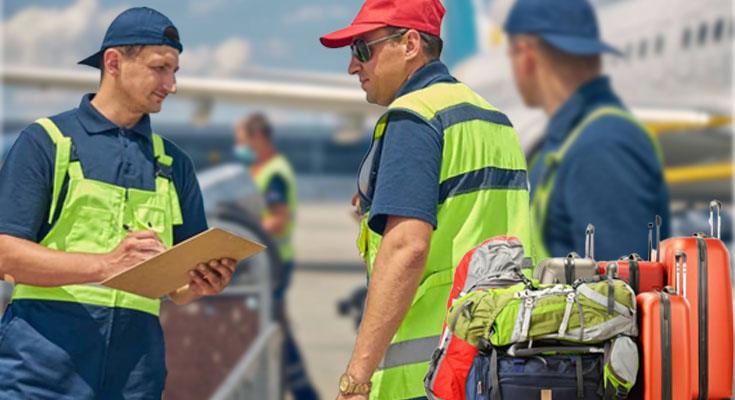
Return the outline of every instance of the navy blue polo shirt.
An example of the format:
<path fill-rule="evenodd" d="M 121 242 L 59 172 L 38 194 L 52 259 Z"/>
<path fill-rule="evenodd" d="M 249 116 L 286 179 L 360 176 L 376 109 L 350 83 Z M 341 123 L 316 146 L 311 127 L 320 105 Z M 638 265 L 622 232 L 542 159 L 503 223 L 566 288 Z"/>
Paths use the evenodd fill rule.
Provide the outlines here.
<path fill-rule="evenodd" d="M 392 113 L 389 117 L 383 139 L 379 144 L 382 148 L 376 150 L 374 162 L 377 167 L 377 175 L 368 195 L 372 200 L 365 209 L 370 209 L 369 227 L 374 231 L 383 234 L 388 216 L 416 218 L 437 226 L 437 209 L 439 194 L 439 179 L 442 159 L 443 141 L 440 133 L 425 121 L 410 113 L 397 111 Z M 441 82 L 456 83 L 456 79 L 450 75 L 446 66 L 438 60 L 429 63 L 418 70 L 404 83 L 397 93 L 396 98 Z"/>
<path fill-rule="evenodd" d="M 84 96 L 78 108 L 50 117 L 62 133 L 72 139 L 85 177 L 122 187 L 155 191 L 154 167 L 155 163 L 150 118 L 145 114 L 136 125 L 129 129 L 118 127 L 94 108 L 90 102 L 94 95 L 90 94 Z M 42 127 L 34 122 L 23 130 L 10 151 L 0 171 L 0 233 L 39 243 L 51 229 L 48 220 L 52 194 L 55 157 L 55 145 Z M 165 153 L 173 158 L 172 170 L 173 182 L 179 198 L 184 224 L 175 226 L 172 234 L 175 244 L 207 229 L 201 193 L 191 160 L 185 153 L 171 142 L 164 139 Z M 61 191 L 54 222 L 58 219 L 67 190 L 68 176 Z"/>
<path fill-rule="evenodd" d="M 662 169 L 648 135 L 635 123 L 617 116 L 604 116 L 595 120 L 584 128 L 558 168 L 558 173 L 549 203 L 548 216 L 544 232 L 545 243 L 552 256 L 561 257 L 573 251 L 583 255 L 586 226 L 591 222 L 595 227 L 595 258 L 599 260 L 613 260 L 634 252 L 643 256 L 647 253 L 648 223 L 654 221 L 656 215 L 663 217 L 662 238 L 669 236 L 669 199 Z M 603 106 L 625 107 L 613 92 L 608 77 L 600 77 L 581 86 L 552 117 L 546 129 L 546 137 L 539 157 L 530 174 L 531 194 L 534 195 L 544 163 L 540 162 L 549 152 L 558 150 L 567 137 L 586 115 Z"/>

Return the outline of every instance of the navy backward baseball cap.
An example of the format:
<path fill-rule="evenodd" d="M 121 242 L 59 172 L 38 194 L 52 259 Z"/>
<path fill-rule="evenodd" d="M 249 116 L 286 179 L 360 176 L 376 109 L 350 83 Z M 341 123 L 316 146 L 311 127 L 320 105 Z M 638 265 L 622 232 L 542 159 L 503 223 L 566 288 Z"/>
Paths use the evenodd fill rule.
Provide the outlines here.
<path fill-rule="evenodd" d="M 604 53 L 612 53 L 618 55 L 623 55 L 619 51 L 600 40 L 598 24 L 594 10 L 587 0 L 516 0 L 505 23 L 504 29 L 509 34 L 530 34 L 537 35 L 554 47 L 564 52 L 577 55 L 588 55 Z"/>
<path fill-rule="evenodd" d="M 181 53 L 184 49 L 179 40 L 178 30 L 166 16 L 155 10 L 147 7 L 138 7 L 128 9 L 116 17 L 107 29 L 101 48 L 98 52 L 80 61 L 78 63 L 99 68 L 104 51 L 110 47 L 140 45 L 165 45 L 175 48 Z"/>

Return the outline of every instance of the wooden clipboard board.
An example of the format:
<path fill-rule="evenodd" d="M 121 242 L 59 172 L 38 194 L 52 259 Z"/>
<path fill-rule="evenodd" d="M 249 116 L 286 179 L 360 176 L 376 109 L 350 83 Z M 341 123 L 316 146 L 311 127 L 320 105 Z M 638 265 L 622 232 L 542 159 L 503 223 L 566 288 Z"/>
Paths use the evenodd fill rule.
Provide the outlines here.
<path fill-rule="evenodd" d="M 264 250 L 265 246 L 218 228 L 211 228 L 180 243 L 164 252 L 153 257 L 103 281 L 102 285 L 154 299 L 159 298 L 189 283 L 191 278 L 188 273 L 196 264 L 206 262 L 213 259 L 232 258 L 238 262 Z"/>

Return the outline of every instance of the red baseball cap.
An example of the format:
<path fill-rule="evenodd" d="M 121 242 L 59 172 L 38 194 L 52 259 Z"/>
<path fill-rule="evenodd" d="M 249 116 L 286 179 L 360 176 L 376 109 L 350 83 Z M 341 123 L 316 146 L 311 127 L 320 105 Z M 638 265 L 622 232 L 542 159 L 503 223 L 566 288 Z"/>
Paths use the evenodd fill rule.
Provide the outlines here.
<path fill-rule="evenodd" d="M 445 9 L 439 0 L 367 0 L 350 26 L 331 33 L 320 38 L 321 43 L 326 47 L 337 48 L 350 45 L 355 37 L 370 31 L 387 26 L 415 29 L 436 36 L 440 36 L 440 28 L 442 19 L 445 13 Z"/>

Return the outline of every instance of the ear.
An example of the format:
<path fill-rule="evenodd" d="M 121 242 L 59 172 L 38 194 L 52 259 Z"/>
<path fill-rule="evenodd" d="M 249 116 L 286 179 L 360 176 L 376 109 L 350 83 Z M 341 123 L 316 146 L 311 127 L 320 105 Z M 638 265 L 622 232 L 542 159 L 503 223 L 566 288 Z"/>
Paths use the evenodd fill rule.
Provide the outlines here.
<path fill-rule="evenodd" d="M 406 59 L 409 60 L 415 59 L 417 57 L 422 54 L 421 49 L 421 38 L 419 32 L 414 29 L 410 29 L 409 31 L 404 34 L 405 52 Z"/>
<path fill-rule="evenodd" d="M 122 54 L 118 50 L 113 48 L 110 48 L 105 50 L 103 54 L 103 58 L 102 62 L 104 63 L 105 73 L 109 74 L 112 76 L 119 76 L 120 72 L 120 65 L 122 58 Z"/>
<path fill-rule="evenodd" d="M 533 75 L 537 69 L 538 57 L 538 52 L 536 48 L 528 40 L 522 40 L 517 43 L 521 66 L 522 70 L 525 75 Z"/>

